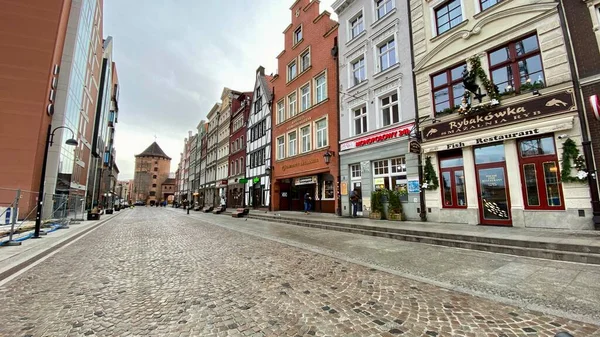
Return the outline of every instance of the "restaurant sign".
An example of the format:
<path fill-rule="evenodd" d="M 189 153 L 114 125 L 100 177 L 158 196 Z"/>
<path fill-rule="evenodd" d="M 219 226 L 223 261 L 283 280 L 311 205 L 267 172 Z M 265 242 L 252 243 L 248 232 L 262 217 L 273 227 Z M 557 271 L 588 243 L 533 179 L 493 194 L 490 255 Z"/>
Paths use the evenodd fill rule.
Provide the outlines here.
<path fill-rule="evenodd" d="M 356 139 L 342 143 L 341 144 L 340 151 L 344 151 L 377 143 L 409 135 L 414 125 L 415 124 L 411 123 L 394 128 Z"/>
<path fill-rule="evenodd" d="M 304 177 L 296 178 L 294 182 L 294 185 L 298 186 L 299 185 L 316 184 L 317 182 L 317 176 L 307 176 L 309 177 Z"/>
<path fill-rule="evenodd" d="M 462 118 L 440 123 L 433 124 L 424 128 L 422 132 L 423 140 L 427 141 L 443 137 L 448 137 L 495 127 L 507 125 L 523 121 L 536 119 L 550 115 L 576 110 L 572 89 L 557 93 L 540 96 L 537 98 L 489 111 L 485 111 L 476 114 L 468 115 Z"/>

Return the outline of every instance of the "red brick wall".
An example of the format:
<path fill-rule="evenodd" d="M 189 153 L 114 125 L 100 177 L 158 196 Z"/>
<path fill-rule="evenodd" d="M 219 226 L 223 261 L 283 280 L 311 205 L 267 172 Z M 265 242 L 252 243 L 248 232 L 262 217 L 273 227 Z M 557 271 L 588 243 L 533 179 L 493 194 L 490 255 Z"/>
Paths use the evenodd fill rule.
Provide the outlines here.
<path fill-rule="evenodd" d="M 246 143 L 247 141 L 246 136 L 247 128 L 246 126 L 252 102 L 252 92 L 246 92 L 241 94 L 238 99 L 232 99 L 232 115 L 230 119 L 230 139 L 229 176 L 234 176 L 232 162 L 246 156 Z M 234 132 L 233 129 L 234 120 L 236 120 L 241 113 L 243 116 L 243 127 L 242 127 Z M 231 143 L 235 143 L 237 139 L 240 139 L 243 135 L 244 137 L 240 150 L 233 152 L 233 148 L 231 147 Z M 244 110 L 238 111 L 241 107 L 242 103 L 246 98 L 248 96 L 248 102 Z M 246 159 L 244 159 L 243 167 L 241 168 L 241 172 L 245 172 Z M 240 173 L 235 173 L 235 176 L 242 174 Z"/>
<path fill-rule="evenodd" d="M 319 14 L 319 3 L 309 0 L 297 0 L 291 8 L 292 23 L 284 32 L 285 39 L 284 50 L 278 57 L 278 75 L 271 82 L 274 89 L 274 94 L 272 120 L 273 129 L 271 158 L 275 159 L 273 163 L 273 191 L 271 195 L 272 210 L 278 210 L 288 205 L 280 205 L 280 194 L 282 189 L 288 189 L 289 185 L 281 183 L 281 179 L 328 173 L 334 177 L 334 187 L 338 176 L 338 113 L 336 80 L 338 75 L 336 61 L 331 53 L 337 33 L 337 22 L 331 20 L 328 13 Z M 276 160 L 276 154 L 277 148 L 276 139 L 290 130 L 298 127 L 306 122 L 315 122 L 325 116 L 328 118 L 328 138 L 329 150 L 335 153 L 329 165 L 325 164 L 323 156 L 327 148 L 315 150 L 315 132 L 313 124 L 312 151 L 282 160 Z M 327 99 L 320 103 L 278 125 L 276 124 L 277 108 L 277 102 L 295 90 L 297 94 L 297 109 L 300 110 L 301 96 L 298 89 L 311 80 L 311 101 L 313 105 L 316 93 L 312 80 L 325 70 L 327 74 Z M 287 65 L 301 54 L 309 45 L 311 49 L 311 68 L 304 73 L 299 74 L 295 79 L 287 84 Z M 303 41 L 293 46 L 293 32 L 302 24 Z M 322 202 L 323 211 L 333 212 L 337 206 L 337 201 Z M 298 145 L 301 139 L 298 134 Z M 295 164 L 299 166 L 289 168 Z"/>

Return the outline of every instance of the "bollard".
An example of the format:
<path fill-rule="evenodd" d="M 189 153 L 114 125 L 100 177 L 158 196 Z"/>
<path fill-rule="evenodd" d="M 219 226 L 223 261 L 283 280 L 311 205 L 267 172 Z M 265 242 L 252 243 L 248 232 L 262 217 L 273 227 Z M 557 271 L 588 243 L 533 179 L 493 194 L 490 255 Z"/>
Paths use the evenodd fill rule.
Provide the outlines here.
<path fill-rule="evenodd" d="M 187 210 L 187 214 L 189 214 L 190 207 L 188 205 Z"/>
<path fill-rule="evenodd" d="M 9 236 L 9 240 L 4 244 L 7 246 L 16 246 L 21 245 L 21 242 L 13 240 L 13 235 L 15 230 L 15 226 L 17 219 L 17 215 L 21 190 L 19 189 L 18 188 L 15 200 L 12 206 L 14 211 L 12 212 L 11 221 L 11 227 Z"/>
<path fill-rule="evenodd" d="M 574 337 L 574 336 L 567 332 L 563 332 L 565 331 L 557 333 L 554 337 Z"/>

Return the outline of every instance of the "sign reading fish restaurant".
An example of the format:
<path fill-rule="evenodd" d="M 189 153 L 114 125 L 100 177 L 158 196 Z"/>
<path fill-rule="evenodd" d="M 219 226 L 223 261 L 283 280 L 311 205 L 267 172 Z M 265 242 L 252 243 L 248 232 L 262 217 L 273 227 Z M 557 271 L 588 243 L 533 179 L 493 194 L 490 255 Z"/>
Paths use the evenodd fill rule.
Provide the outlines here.
<path fill-rule="evenodd" d="M 535 119 L 563 112 L 572 111 L 576 110 L 572 90 L 568 90 L 563 92 L 543 96 L 499 109 L 490 111 L 485 111 L 477 114 L 469 115 L 461 119 L 457 119 L 446 122 L 433 124 L 424 128 L 422 134 L 425 142 L 436 138 L 445 137 L 476 131 L 497 126 L 501 126 L 520 122 L 524 120 Z"/>

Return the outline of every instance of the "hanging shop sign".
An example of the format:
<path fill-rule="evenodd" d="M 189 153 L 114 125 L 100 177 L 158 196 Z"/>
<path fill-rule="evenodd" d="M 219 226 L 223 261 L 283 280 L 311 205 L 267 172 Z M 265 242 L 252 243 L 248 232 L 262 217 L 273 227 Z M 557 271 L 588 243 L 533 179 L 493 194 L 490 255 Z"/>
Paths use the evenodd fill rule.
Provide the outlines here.
<path fill-rule="evenodd" d="M 294 185 L 298 186 L 299 185 L 316 184 L 317 182 L 317 176 L 310 176 L 306 177 L 302 177 L 296 178 L 294 180 Z"/>
<path fill-rule="evenodd" d="M 411 140 L 408 144 L 408 149 L 409 153 L 419 154 L 421 151 L 421 147 L 420 143 L 416 140 Z"/>
<path fill-rule="evenodd" d="M 484 111 L 480 113 L 453 120 L 446 122 L 436 123 L 424 128 L 422 132 L 423 141 L 429 141 L 437 138 L 453 136 L 478 131 L 485 129 L 511 124 L 565 112 L 577 110 L 576 108 L 572 90 L 565 91 L 552 94 L 546 94 L 537 98 L 489 111 Z"/>
<path fill-rule="evenodd" d="M 410 134 L 414 125 L 415 124 L 411 123 L 387 130 L 363 137 L 342 143 L 341 142 L 340 151 L 343 151 L 366 146 L 406 136 Z"/>

